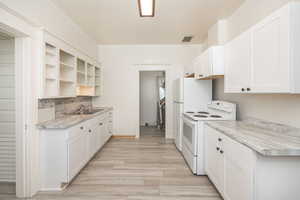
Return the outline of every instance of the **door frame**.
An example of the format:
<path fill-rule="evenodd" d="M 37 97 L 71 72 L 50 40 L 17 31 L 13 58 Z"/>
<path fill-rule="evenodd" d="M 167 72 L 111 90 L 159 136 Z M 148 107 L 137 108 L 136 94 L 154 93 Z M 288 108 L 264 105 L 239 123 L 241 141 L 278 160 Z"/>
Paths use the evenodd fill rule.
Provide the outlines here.
<path fill-rule="evenodd" d="M 166 85 L 165 83 L 166 95 L 166 111 L 165 118 L 166 116 L 165 123 L 166 121 L 165 128 L 165 138 L 168 139 L 173 139 L 172 128 L 173 119 L 172 114 L 173 109 L 172 107 L 172 103 L 171 80 L 172 82 L 170 65 L 168 64 L 141 64 L 135 66 L 136 68 L 136 74 L 138 82 L 137 81 L 138 87 L 138 96 L 136 97 L 140 98 L 140 76 L 140 72 L 149 71 L 157 71 L 164 72 L 165 74 L 165 79 Z M 136 130 L 138 130 L 136 134 L 136 138 L 140 138 L 140 100 L 139 98 L 137 106 L 138 116 L 137 121 L 138 119 Z"/>
<path fill-rule="evenodd" d="M 39 178 L 37 150 L 38 145 L 37 138 L 37 131 L 35 126 L 37 118 L 37 108 L 38 103 L 37 98 L 36 80 L 37 58 L 38 53 L 36 49 L 37 42 L 36 35 L 39 28 L 32 26 L 34 25 L 5 6 L 0 2 L 0 29 L 4 30 L 14 38 L 15 42 L 15 104 L 16 122 L 15 126 L 16 136 L 16 196 L 20 198 L 29 197 L 33 196 L 39 189 Z"/>

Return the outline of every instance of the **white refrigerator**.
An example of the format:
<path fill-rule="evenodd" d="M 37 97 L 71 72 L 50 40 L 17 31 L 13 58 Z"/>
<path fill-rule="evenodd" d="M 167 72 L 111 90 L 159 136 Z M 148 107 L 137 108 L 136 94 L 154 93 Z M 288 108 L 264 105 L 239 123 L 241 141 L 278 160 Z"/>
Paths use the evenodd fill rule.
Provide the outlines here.
<path fill-rule="evenodd" d="M 178 150 L 182 151 L 182 130 L 183 126 L 182 115 L 184 112 L 193 111 L 193 112 L 207 110 L 207 104 L 212 101 L 212 80 L 197 80 L 193 78 L 181 78 L 174 81 L 173 88 L 173 94 L 174 98 L 173 99 L 174 125 L 173 130 L 174 128 L 174 136 L 175 144 Z"/>

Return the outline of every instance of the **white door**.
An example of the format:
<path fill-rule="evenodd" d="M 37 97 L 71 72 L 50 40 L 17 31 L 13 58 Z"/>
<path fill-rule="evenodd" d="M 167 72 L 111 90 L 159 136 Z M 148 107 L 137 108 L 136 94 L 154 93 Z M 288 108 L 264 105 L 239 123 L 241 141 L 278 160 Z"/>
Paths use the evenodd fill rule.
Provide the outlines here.
<path fill-rule="evenodd" d="M 254 152 L 247 147 L 230 139 L 229 137 L 224 140 L 224 183 L 224 196 L 226 200 L 241 200 L 239 199 L 248 200 L 252 200 L 254 196 L 254 181 L 253 183 L 254 177 L 254 169 L 256 157 Z M 239 187 L 238 191 L 236 188 L 237 184 Z"/>
<path fill-rule="evenodd" d="M 218 180 L 218 171 L 217 173 L 218 157 L 219 157 L 218 152 L 220 149 L 220 148 L 217 144 L 217 136 L 212 130 L 212 129 L 206 126 L 205 127 L 204 129 L 205 133 L 205 154 L 206 159 L 205 166 L 205 170 L 207 174 L 214 183 L 217 184 Z"/>
<path fill-rule="evenodd" d="M 197 79 L 202 78 L 203 74 L 202 76 L 201 65 L 201 55 L 197 57 L 196 57 L 193 63 L 193 66 L 196 80 Z"/>
<path fill-rule="evenodd" d="M 252 28 L 252 47 L 253 63 L 251 73 L 251 91 L 256 92 L 285 92 L 289 91 L 289 82 L 290 84 L 289 75 L 290 71 L 289 70 L 290 63 L 289 62 L 289 28 L 288 9 L 282 9 L 277 12 Z"/>
<path fill-rule="evenodd" d="M 204 129 L 205 135 L 205 156 L 206 154 L 205 170 L 207 174 L 218 189 L 221 194 L 223 194 L 224 188 L 224 151 L 223 146 L 221 141 L 220 143 L 221 136 L 218 132 L 211 128 L 207 126 L 206 125 Z"/>
<path fill-rule="evenodd" d="M 177 117 L 178 119 L 177 114 L 177 103 L 173 102 L 173 121 L 174 137 L 174 141 L 177 148 L 179 149 L 178 138 L 178 130 Z"/>
<path fill-rule="evenodd" d="M 211 75 L 211 70 L 212 68 L 210 60 L 210 51 L 209 49 L 204 52 L 203 53 L 201 56 L 201 67 L 202 75 L 205 77 L 207 77 Z"/>
<path fill-rule="evenodd" d="M 106 116 L 104 120 L 104 123 L 102 131 L 102 137 L 104 144 L 107 142 L 111 135 L 110 136 L 109 130 L 108 117 Z"/>
<path fill-rule="evenodd" d="M 82 131 L 79 136 L 69 141 L 68 146 L 68 181 L 71 181 L 74 176 L 79 172 L 86 162 L 86 156 L 87 154 L 86 149 L 87 151 L 86 144 L 86 133 L 83 131 Z"/>
<path fill-rule="evenodd" d="M 174 103 L 174 134 L 175 142 L 176 146 L 179 151 L 182 151 L 182 118 L 183 108 L 183 104 L 178 103 Z"/>
<path fill-rule="evenodd" d="M 103 128 L 103 120 L 98 120 L 98 122 L 96 130 L 96 139 L 95 137 L 96 143 L 96 147 L 97 151 L 101 148 L 103 143 L 102 140 L 102 135 L 101 137 L 103 130 L 102 132 Z"/>
<path fill-rule="evenodd" d="M 252 187 L 253 181 L 252 183 L 251 178 L 248 173 L 235 162 L 231 159 L 227 157 L 226 156 L 224 169 L 225 171 L 225 183 L 224 194 L 227 200 L 242 200 L 240 199 L 247 200 L 252 200 L 252 193 L 253 195 Z M 236 188 L 237 184 L 239 187 L 239 189 Z"/>
<path fill-rule="evenodd" d="M 230 93 L 237 93 L 244 92 L 250 87 L 251 63 L 251 32 L 247 31 L 240 35 L 236 38 L 228 43 L 225 47 L 225 92 Z"/>

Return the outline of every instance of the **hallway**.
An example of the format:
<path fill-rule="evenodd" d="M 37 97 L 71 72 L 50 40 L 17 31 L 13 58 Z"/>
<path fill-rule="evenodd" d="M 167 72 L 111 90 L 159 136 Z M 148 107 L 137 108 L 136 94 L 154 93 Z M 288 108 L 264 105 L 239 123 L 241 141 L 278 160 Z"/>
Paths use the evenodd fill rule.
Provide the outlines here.
<path fill-rule="evenodd" d="M 112 138 L 105 146 L 86 167 L 66 190 L 62 192 L 48 193 L 41 193 L 32 199 L 55 200 L 61 199 L 84 200 L 140 200 L 221 200 L 217 192 L 210 182 L 207 177 L 199 177 L 192 175 L 185 162 L 172 143 L 165 143 L 163 137 L 156 134 L 141 134 L 142 136 L 139 140 L 129 139 Z"/>

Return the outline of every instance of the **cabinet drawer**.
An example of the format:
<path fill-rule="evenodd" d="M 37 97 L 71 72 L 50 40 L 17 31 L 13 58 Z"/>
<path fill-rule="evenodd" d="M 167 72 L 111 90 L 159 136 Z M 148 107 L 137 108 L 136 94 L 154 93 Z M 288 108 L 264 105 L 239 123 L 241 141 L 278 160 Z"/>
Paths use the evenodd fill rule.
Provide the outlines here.
<path fill-rule="evenodd" d="M 84 134 L 84 132 L 86 132 L 87 127 L 85 123 L 81 123 L 73 127 L 71 127 L 68 131 L 68 139 L 75 138 L 80 136 L 80 134 Z"/>
<path fill-rule="evenodd" d="M 248 171 L 253 169 L 253 166 L 255 155 L 253 151 L 247 147 L 235 141 L 224 135 L 223 138 L 224 138 L 223 143 L 224 148 L 225 152 L 224 154 L 226 158 L 234 163 L 240 168 L 244 170 Z"/>

